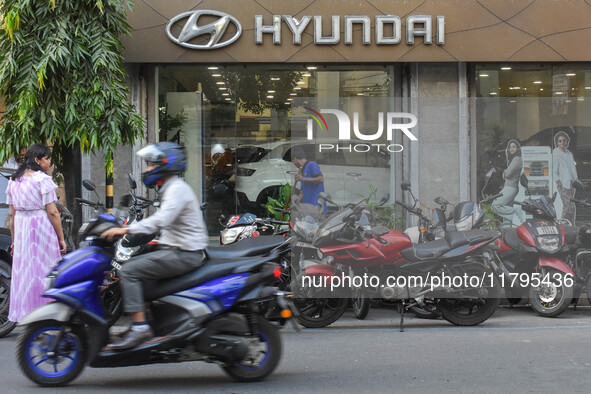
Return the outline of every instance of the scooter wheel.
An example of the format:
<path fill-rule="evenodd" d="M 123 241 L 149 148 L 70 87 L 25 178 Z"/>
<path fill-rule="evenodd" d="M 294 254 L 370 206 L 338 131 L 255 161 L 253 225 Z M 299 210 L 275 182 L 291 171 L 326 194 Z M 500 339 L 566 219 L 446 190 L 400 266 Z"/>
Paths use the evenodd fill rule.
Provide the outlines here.
<path fill-rule="evenodd" d="M 86 355 L 84 335 L 82 329 L 78 327 L 73 327 L 59 335 L 62 323 L 50 320 L 31 323 L 18 335 L 16 346 L 16 357 L 20 368 L 28 378 L 39 385 L 48 387 L 65 385 L 77 377 L 85 367 Z M 59 341 L 55 347 L 53 344 L 59 337 Z M 53 352 L 50 351 L 53 346 Z"/>
<path fill-rule="evenodd" d="M 280 335 L 277 327 L 265 319 L 260 318 L 257 324 L 258 328 L 257 333 L 249 338 L 249 352 L 245 359 L 235 364 L 223 366 L 224 371 L 233 378 L 242 382 L 247 382 L 260 381 L 273 372 L 279 363 L 282 351 L 282 345 Z"/>
<path fill-rule="evenodd" d="M 361 288 L 352 289 L 351 299 L 351 303 L 352 309 L 356 318 L 360 320 L 364 320 L 367 317 L 371 307 L 371 301 L 365 294 L 365 289 Z"/>
<path fill-rule="evenodd" d="M 321 328 L 329 325 L 336 321 L 342 316 L 346 309 L 348 304 L 348 298 L 299 298 L 294 300 L 294 304 L 298 311 L 297 321 L 306 328 Z"/>
<path fill-rule="evenodd" d="M 8 320 L 10 301 L 10 286 L 11 280 L 7 278 L 0 274 L 0 338 L 5 336 L 12 332 L 18 323 Z M 12 268 L 5 262 L 0 260 L 0 269 L 10 274 Z"/>
<path fill-rule="evenodd" d="M 529 296 L 532 308 L 541 316 L 546 317 L 555 317 L 563 313 L 569 306 L 573 297 L 573 286 L 568 286 L 565 282 L 566 275 L 559 271 L 551 269 L 547 271 L 549 280 L 541 283 L 539 287 L 530 286 L 529 291 Z"/>

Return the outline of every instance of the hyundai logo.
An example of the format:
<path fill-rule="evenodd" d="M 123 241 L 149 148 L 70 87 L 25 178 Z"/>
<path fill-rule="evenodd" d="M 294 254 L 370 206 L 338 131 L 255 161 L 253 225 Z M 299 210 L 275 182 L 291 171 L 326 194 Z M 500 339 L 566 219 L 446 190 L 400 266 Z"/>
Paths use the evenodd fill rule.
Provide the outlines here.
<path fill-rule="evenodd" d="M 242 32 L 242 26 L 236 18 L 228 14 L 219 11 L 211 10 L 199 10 L 186 12 L 180 14 L 171 19 L 166 28 L 167 35 L 173 42 L 184 47 L 194 49 L 217 49 L 229 45 L 238 39 Z M 171 29 L 172 25 L 188 17 L 178 37 L 173 36 Z M 233 37 L 224 41 L 220 41 L 224 35 L 230 23 L 233 23 L 236 27 L 236 32 Z M 200 16 L 210 16 L 219 17 L 216 21 L 200 26 L 198 24 Z M 205 44 L 191 44 L 190 41 L 197 37 L 209 34 L 209 41 Z"/>

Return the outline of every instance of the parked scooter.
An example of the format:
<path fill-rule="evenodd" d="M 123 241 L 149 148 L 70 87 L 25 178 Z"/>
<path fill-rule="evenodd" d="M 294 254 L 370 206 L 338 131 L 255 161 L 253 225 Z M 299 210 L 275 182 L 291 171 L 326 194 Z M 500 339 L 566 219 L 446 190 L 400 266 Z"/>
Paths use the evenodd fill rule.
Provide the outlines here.
<path fill-rule="evenodd" d="M 258 302 L 270 297 L 284 308 L 282 313 L 288 318 L 292 312 L 284 296 L 270 285 L 280 273 L 280 269 L 274 262 L 281 244 L 272 246 L 253 257 L 224 259 L 208 254 L 209 260 L 202 268 L 180 277 L 159 281 L 150 286 L 145 286 L 145 299 L 149 304 L 150 323 L 157 336 L 152 340 L 129 350 L 115 351 L 104 348 L 108 341 L 109 316 L 105 314 L 98 291 L 111 265 L 113 254 L 113 243 L 98 237 L 106 230 L 120 225 L 114 217 L 100 213 L 97 218 L 82 226 L 81 232 L 88 246 L 66 255 L 48 277 L 48 289 L 44 295 L 57 301 L 40 307 L 24 318 L 20 324 L 24 327 L 17 340 L 16 354 L 19 367 L 28 378 L 41 386 L 56 386 L 66 384 L 78 376 L 87 362 L 93 367 L 120 367 L 165 362 L 179 362 L 200 360 L 219 363 L 230 376 L 241 381 L 261 380 L 272 372 L 279 362 L 282 347 L 278 328 L 256 313 Z"/>
<path fill-rule="evenodd" d="M 247 238 L 269 235 L 288 234 L 290 221 L 282 221 L 269 218 L 263 219 L 251 213 L 236 214 L 226 221 L 225 215 L 221 215 L 218 221 L 224 228 L 220 233 L 220 245 L 226 245 L 234 243 Z"/>

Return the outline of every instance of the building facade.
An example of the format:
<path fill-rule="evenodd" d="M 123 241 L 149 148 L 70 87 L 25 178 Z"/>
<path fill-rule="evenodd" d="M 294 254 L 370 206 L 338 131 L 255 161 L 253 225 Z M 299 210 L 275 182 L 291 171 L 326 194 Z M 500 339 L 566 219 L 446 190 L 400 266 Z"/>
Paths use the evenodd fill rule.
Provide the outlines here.
<path fill-rule="evenodd" d="M 186 178 L 201 199 L 210 203 L 206 215 L 210 235 L 218 232 L 217 216 L 258 208 L 283 184 L 292 182 L 288 148 L 304 144 L 325 173 L 325 187 L 342 202 L 351 195 L 389 192 L 392 200 L 406 198 L 398 186 L 403 179 L 411 180 L 413 193 L 427 206 L 434 206 L 434 197 L 443 196 L 452 203 L 469 199 L 475 200 L 503 185 L 485 185 L 485 174 L 493 167 L 500 174 L 509 163 L 505 148 L 511 139 L 521 144 L 522 172 L 529 180 L 530 194 L 553 194 L 562 175 L 553 157 L 559 132 L 565 132 L 579 180 L 591 186 L 591 6 L 581 1 L 549 0 L 520 0 L 372 1 L 322 0 L 295 2 L 284 0 L 207 0 L 198 2 L 142 0 L 127 18 L 133 29 L 132 35 L 123 39 L 133 103 L 147 120 L 147 141 L 175 141 L 187 147 L 189 168 Z M 138 141 L 137 147 L 123 148 L 116 159 L 116 194 L 126 193 L 126 172 L 141 175 L 141 166 L 133 154 L 144 141 Z M 94 171 L 101 171 L 92 158 L 86 158 L 82 177 L 95 177 Z M 343 141 L 344 120 L 349 122 L 351 140 Z M 322 134 L 323 130 L 339 130 L 339 135 Z M 584 220 L 584 212 L 577 212 L 577 220 Z"/>

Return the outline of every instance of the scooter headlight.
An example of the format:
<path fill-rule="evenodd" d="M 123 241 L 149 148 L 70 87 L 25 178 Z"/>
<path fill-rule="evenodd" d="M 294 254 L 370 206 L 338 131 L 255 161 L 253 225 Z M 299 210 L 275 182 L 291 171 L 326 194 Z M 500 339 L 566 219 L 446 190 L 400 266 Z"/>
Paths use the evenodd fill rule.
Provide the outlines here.
<path fill-rule="evenodd" d="M 538 244 L 540 248 L 541 249 L 548 252 L 555 252 L 559 250 L 560 248 L 560 239 L 558 236 L 552 235 L 545 235 L 543 236 L 538 236 L 537 238 Z"/>
<path fill-rule="evenodd" d="M 246 226 L 241 226 L 239 227 L 227 228 L 221 231 L 221 243 L 224 245 L 233 243 L 244 230 Z"/>

